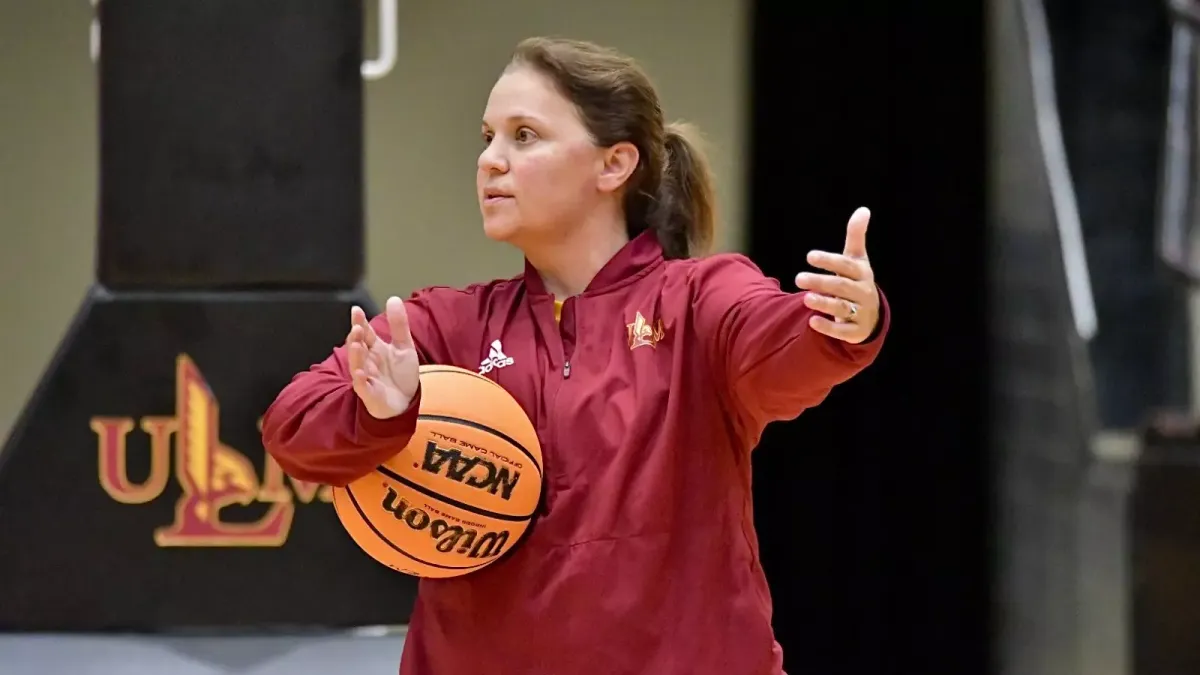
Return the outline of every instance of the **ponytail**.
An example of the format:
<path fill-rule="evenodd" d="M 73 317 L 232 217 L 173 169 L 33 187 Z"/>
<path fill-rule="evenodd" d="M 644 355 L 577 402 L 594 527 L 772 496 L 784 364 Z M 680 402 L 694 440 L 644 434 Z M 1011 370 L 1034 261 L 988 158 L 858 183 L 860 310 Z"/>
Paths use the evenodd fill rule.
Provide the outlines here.
<path fill-rule="evenodd" d="M 698 130 L 692 124 L 677 122 L 665 125 L 665 164 L 661 181 L 648 218 L 650 228 L 655 230 L 666 258 L 689 258 L 707 253 L 713 242 L 715 230 L 715 186 L 710 164 L 703 150 Z"/>

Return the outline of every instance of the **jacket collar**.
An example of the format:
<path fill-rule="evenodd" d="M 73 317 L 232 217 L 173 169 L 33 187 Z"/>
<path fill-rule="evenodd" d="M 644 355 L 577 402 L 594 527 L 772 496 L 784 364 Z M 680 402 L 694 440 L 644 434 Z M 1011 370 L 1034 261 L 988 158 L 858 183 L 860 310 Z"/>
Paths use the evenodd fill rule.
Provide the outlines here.
<path fill-rule="evenodd" d="M 637 276 L 643 271 L 654 266 L 663 259 L 663 251 L 654 230 L 647 229 L 633 238 L 624 246 L 603 266 L 584 291 L 585 295 L 600 293 L 621 285 Z M 526 258 L 525 263 L 524 282 L 530 293 L 536 295 L 549 295 L 538 270 Z"/>

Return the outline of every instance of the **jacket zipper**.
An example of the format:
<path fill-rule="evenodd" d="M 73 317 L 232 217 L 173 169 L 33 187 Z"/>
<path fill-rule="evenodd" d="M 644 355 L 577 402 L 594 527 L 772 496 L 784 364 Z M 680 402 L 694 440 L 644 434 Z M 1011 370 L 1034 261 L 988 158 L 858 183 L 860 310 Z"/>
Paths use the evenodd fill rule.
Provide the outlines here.
<path fill-rule="evenodd" d="M 563 362 L 561 373 L 563 381 L 555 389 L 550 409 L 552 412 L 547 424 L 547 434 L 551 443 L 556 450 L 560 447 L 560 425 L 558 421 L 561 417 L 560 410 L 562 403 L 562 390 L 565 385 L 565 380 L 570 378 L 571 365 L 561 324 L 553 327 L 558 331 L 563 348 Z M 551 502 L 560 485 L 554 485 L 550 488 L 548 496 L 542 500 L 542 513 L 549 512 Z"/>
<path fill-rule="evenodd" d="M 558 327 L 562 339 L 564 360 L 562 370 L 562 376 L 564 380 L 569 379 L 571 371 L 571 358 L 574 346 L 574 336 L 569 349 L 567 344 L 566 335 L 561 324 Z M 570 303 L 570 309 L 572 325 L 571 328 L 572 335 L 575 336 L 577 331 L 577 326 L 575 312 L 575 306 L 578 302 L 576 298 L 569 298 L 564 305 L 562 318 L 566 318 L 568 308 L 566 303 Z"/>

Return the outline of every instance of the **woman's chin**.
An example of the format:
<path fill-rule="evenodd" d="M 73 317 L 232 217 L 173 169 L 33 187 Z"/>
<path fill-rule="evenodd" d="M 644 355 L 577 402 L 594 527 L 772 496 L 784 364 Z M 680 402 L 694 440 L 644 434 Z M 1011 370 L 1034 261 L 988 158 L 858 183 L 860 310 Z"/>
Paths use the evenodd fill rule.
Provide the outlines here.
<path fill-rule="evenodd" d="M 519 230 L 518 225 L 510 219 L 506 218 L 490 217 L 492 218 L 485 217 L 483 221 L 483 227 L 485 235 L 492 240 L 499 242 L 508 242 L 512 240 Z"/>

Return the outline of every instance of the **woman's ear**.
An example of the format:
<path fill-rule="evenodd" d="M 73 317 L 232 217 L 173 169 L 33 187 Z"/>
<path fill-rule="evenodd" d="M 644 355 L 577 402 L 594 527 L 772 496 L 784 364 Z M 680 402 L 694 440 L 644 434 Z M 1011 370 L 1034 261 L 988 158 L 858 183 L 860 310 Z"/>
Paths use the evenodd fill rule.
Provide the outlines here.
<path fill-rule="evenodd" d="M 604 150 L 602 167 L 598 185 L 602 191 L 611 192 L 618 190 L 624 186 L 638 167 L 640 154 L 636 146 L 629 142 L 620 142 Z"/>

